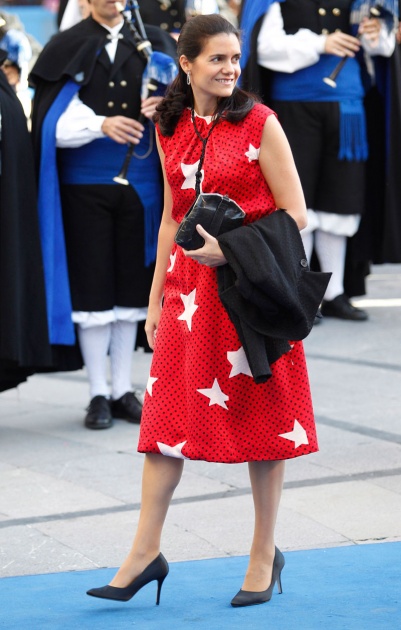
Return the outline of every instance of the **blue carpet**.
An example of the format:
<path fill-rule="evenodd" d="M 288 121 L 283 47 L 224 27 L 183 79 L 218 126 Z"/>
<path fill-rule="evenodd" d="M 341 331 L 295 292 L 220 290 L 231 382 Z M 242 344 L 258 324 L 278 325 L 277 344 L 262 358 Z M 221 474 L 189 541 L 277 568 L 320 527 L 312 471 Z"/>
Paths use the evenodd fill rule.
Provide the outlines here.
<path fill-rule="evenodd" d="M 0 582 L 0 628 L 24 630 L 114 630 L 134 628 L 144 630 L 187 630 L 191 628 L 213 630 L 354 630 L 401 630 L 401 543 L 396 542 L 285 553 L 286 567 L 282 573 L 284 595 L 275 594 L 268 604 L 233 610 L 229 602 L 240 586 L 247 563 L 247 557 L 238 557 L 176 563 L 170 564 L 170 573 L 163 586 L 160 606 L 155 606 L 156 582 L 147 586 L 128 603 L 114 603 L 87 597 L 85 591 L 89 588 L 107 583 L 116 572 L 111 569 L 4 578 Z"/>

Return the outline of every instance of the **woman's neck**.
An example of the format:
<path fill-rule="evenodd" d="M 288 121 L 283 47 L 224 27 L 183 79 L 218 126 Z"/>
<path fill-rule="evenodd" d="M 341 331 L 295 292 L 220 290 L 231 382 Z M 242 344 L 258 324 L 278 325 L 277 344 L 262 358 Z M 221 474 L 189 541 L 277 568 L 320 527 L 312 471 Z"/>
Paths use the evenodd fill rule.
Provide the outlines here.
<path fill-rule="evenodd" d="M 217 108 L 217 100 L 210 101 L 204 102 L 195 98 L 194 101 L 194 110 L 197 115 L 201 117 L 210 117 L 215 115 Z"/>

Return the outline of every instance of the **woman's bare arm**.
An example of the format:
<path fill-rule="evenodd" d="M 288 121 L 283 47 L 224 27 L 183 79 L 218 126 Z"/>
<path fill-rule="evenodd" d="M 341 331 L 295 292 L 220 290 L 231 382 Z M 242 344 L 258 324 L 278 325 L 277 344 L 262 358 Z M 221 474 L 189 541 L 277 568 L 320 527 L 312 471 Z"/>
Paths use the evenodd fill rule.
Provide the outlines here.
<path fill-rule="evenodd" d="M 286 210 L 296 222 L 300 230 L 307 226 L 307 211 L 303 191 L 288 141 L 282 128 L 275 116 L 271 115 L 267 119 L 264 126 L 260 150 L 259 161 L 262 172 L 273 195 L 277 207 Z"/>

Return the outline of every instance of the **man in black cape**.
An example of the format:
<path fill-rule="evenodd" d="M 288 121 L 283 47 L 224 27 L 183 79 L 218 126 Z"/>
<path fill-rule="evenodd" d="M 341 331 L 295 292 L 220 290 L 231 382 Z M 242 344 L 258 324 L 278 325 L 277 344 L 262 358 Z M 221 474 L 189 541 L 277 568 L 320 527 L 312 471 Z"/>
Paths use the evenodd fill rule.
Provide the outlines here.
<path fill-rule="evenodd" d="M 32 128 L 39 174 L 39 213 L 42 229 L 46 287 L 49 305 L 49 332 L 51 343 L 72 346 L 76 343 L 74 325 L 77 330 L 79 344 L 88 373 L 91 399 L 84 425 L 91 430 L 112 427 L 114 417 L 133 422 L 140 422 L 141 405 L 131 388 L 131 363 L 138 321 L 145 319 L 162 205 L 162 180 L 152 125 L 148 120 L 176 71 L 175 61 L 176 47 L 174 40 L 159 28 L 147 25 L 142 33 L 140 16 L 136 15 L 133 25 L 124 20 L 115 4 L 104 0 L 91 0 L 91 16 L 69 29 L 54 36 L 44 49 L 29 76 L 35 89 Z M 116 183 L 113 178 L 118 175 L 127 152 L 127 143 L 133 144 L 135 151 L 126 173 Z M 106 378 L 106 361 L 109 352 L 111 367 L 111 393 Z M 146 85 L 154 88 L 153 96 L 143 95 L 143 74 L 147 77 Z"/>
<path fill-rule="evenodd" d="M 13 88 L 9 85 L 4 73 L 0 69 L 1 152 L 0 179 L 0 391 L 15 387 L 33 372 L 50 366 L 52 360 L 48 337 L 42 258 L 40 242 L 36 200 L 36 187 L 33 155 L 25 115 Z M 0 66 L 8 53 L 1 50 Z"/>

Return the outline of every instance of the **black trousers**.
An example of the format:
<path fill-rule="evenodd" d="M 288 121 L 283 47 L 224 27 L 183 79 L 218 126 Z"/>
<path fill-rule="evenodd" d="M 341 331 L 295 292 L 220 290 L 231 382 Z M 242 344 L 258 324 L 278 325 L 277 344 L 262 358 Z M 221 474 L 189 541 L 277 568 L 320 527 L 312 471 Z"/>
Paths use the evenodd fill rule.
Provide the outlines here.
<path fill-rule="evenodd" d="M 338 160 L 340 116 L 339 104 L 335 102 L 296 102 L 274 101 L 271 105 L 276 113 L 289 141 L 300 178 L 308 208 L 338 214 L 363 214 L 365 199 L 365 162 Z"/>
<path fill-rule="evenodd" d="M 71 291 L 73 311 L 101 311 L 111 309 L 115 306 L 128 307 L 142 307 L 147 306 L 154 266 L 144 267 L 144 208 L 137 194 L 131 186 L 112 185 L 64 185 L 61 189 L 61 193 L 70 285 Z"/>

